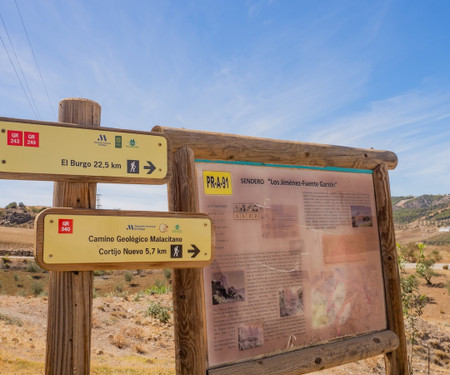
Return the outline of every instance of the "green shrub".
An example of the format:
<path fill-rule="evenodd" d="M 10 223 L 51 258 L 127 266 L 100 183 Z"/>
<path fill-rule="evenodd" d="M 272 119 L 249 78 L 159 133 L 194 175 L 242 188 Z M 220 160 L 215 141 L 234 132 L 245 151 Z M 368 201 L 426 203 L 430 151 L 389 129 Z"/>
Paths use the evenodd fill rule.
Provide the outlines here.
<path fill-rule="evenodd" d="M 10 203 L 4 208 L 8 209 L 13 208 L 17 208 L 17 204 L 16 202 L 12 202 Z"/>
<path fill-rule="evenodd" d="M 43 270 L 38 266 L 36 262 L 32 261 L 27 263 L 26 270 L 27 272 L 32 273 L 42 272 Z"/>
<path fill-rule="evenodd" d="M 117 284 L 115 287 L 115 292 L 120 293 L 124 292 L 123 291 L 123 285 L 121 284 Z"/>
<path fill-rule="evenodd" d="M 411 242 L 406 245 L 401 246 L 397 245 L 398 252 L 401 258 L 407 262 L 409 262 L 416 263 L 418 258 L 417 257 L 419 250 L 419 244 L 413 243 L 415 242 Z"/>
<path fill-rule="evenodd" d="M 6 256 L 4 257 L 2 257 L 1 267 L 0 268 L 9 269 L 10 267 L 11 260 Z"/>
<path fill-rule="evenodd" d="M 416 265 L 416 273 L 426 280 L 427 285 L 432 285 L 431 278 L 440 275 L 435 272 L 431 267 L 442 258 L 438 250 L 433 250 L 430 255 L 425 256 L 423 250 L 425 246 L 423 244 L 420 248 Z"/>
<path fill-rule="evenodd" d="M 148 308 L 146 312 L 146 316 L 151 316 L 157 319 L 162 323 L 166 323 L 169 322 L 170 318 L 170 313 L 171 309 L 167 307 L 161 306 L 160 304 L 152 302 Z"/>
<path fill-rule="evenodd" d="M 7 315 L 1 314 L 0 312 L 0 320 L 5 322 L 6 324 L 11 325 L 16 325 L 20 327 L 23 325 L 21 320 L 17 318 L 12 318 Z"/>
<path fill-rule="evenodd" d="M 94 270 L 93 272 L 94 276 L 102 276 L 106 274 L 106 271 L 102 270 Z"/>
<path fill-rule="evenodd" d="M 170 290 L 170 288 L 166 286 L 164 282 L 160 280 L 156 280 L 155 285 L 154 285 L 149 288 L 145 290 L 146 294 L 151 294 L 149 295 L 158 294 L 165 294 L 169 292 Z"/>
<path fill-rule="evenodd" d="M 130 283 L 133 277 L 133 276 L 132 272 L 128 271 L 126 271 L 124 275 L 125 281 L 129 283 Z"/>
<path fill-rule="evenodd" d="M 31 289 L 33 293 L 36 297 L 40 295 L 43 291 L 44 290 L 42 284 L 40 282 L 36 282 L 36 281 L 31 284 Z"/>
<path fill-rule="evenodd" d="M 163 272 L 167 280 L 169 280 L 170 279 L 172 274 L 172 270 L 170 269 L 163 269 Z"/>

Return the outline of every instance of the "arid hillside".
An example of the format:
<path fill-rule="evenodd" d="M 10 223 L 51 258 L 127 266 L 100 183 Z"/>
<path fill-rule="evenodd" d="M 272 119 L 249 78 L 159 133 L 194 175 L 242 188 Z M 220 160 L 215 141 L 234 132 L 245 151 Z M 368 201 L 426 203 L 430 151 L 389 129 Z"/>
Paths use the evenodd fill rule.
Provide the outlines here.
<path fill-rule="evenodd" d="M 131 270 L 127 271 L 95 271 L 94 294 L 91 374 L 175 374 L 174 363 L 173 319 L 170 270 Z M 42 208 L 18 205 L 0 210 L 0 374 L 43 374 L 45 356 L 47 312 L 48 274 L 39 268 L 31 257 L 34 240 L 33 219 Z M 450 270 L 442 268 L 436 270 L 430 286 L 421 278 L 419 292 L 427 299 L 423 313 L 417 320 L 415 329 L 407 322 L 408 339 L 414 331 L 416 338 L 416 345 L 407 345 L 413 359 L 414 373 L 450 374 Z M 437 249 L 441 257 L 440 263 L 450 265 L 450 239 L 438 228 L 446 221 L 425 219 L 421 218 L 395 225 L 397 242 L 404 248 L 413 243 L 424 243 L 426 255 Z M 325 375 L 336 374 L 384 374 L 384 359 L 380 356 L 320 372 Z M 411 198 L 397 200 L 395 211 L 410 210 L 421 210 L 420 205 Z M 441 213 L 445 211 L 441 205 L 446 203 L 446 198 L 434 205 Z M 403 277 L 413 274 L 415 269 L 404 270 Z M 32 218 L 28 221 L 18 222 L 28 215 Z M 427 200 L 431 208 L 433 200 Z"/>

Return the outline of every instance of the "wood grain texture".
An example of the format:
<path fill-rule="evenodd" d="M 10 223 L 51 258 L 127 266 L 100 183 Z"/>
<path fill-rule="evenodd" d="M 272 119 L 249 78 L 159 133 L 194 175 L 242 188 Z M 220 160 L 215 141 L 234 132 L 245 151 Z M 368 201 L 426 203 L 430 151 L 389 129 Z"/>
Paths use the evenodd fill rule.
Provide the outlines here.
<path fill-rule="evenodd" d="M 151 130 L 166 134 L 171 142 L 173 152 L 185 146 L 191 148 L 194 152 L 196 159 L 224 160 L 229 161 L 247 161 L 260 163 L 328 167 L 354 168 L 361 169 L 373 169 L 384 162 L 391 170 L 397 166 L 397 156 L 393 152 L 337 146 L 298 142 L 267 139 L 225 134 L 179 129 L 157 126 Z"/>
<path fill-rule="evenodd" d="M 203 294 L 203 284 L 202 269 L 185 269 L 173 270 L 173 296 L 175 333 L 176 375 L 206 375 L 206 331 L 204 319 Z M 198 212 L 198 195 L 195 174 L 194 154 L 192 150 L 184 147 L 179 149 L 174 155 L 173 172 L 173 178 L 168 187 L 169 191 L 169 207 L 170 211 Z"/>
<path fill-rule="evenodd" d="M 89 374 L 90 367 L 91 331 L 92 309 L 93 272 L 50 272 L 49 286 L 48 309 L 47 341 L 45 371 L 46 375 L 75 374 Z M 54 184 L 53 206 L 58 207 L 95 208 L 96 196 L 96 184 L 79 182 L 58 182 Z M 96 127 L 100 127 L 100 106 L 95 102 L 84 99 L 65 99 L 59 103 L 59 121 L 74 123 Z"/>
<path fill-rule="evenodd" d="M 366 358 L 382 354 L 395 349 L 398 344 L 398 337 L 393 331 L 382 331 L 375 333 L 353 338 L 345 339 L 330 343 L 313 347 L 301 349 L 273 356 L 211 369 L 208 370 L 208 375 L 240 375 L 244 374 L 259 375 L 299 375 L 334 367 Z"/>
<path fill-rule="evenodd" d="M 396 246 L 393 215 L 389 184 L 388 169 L 386 165 L 381 165 L 374 170 L 373 176 L 379 231 L 385 292 L 387 314 L 388 328 L 397 334 L 399 338 L 399 346 L 397 350 L 387 353 L 385 357 L 386 367 L 386 374 L 391 375 L 399 375 L 408 374 L 408 366 L 405 331 L 401 298 L 400 279 Z"/>

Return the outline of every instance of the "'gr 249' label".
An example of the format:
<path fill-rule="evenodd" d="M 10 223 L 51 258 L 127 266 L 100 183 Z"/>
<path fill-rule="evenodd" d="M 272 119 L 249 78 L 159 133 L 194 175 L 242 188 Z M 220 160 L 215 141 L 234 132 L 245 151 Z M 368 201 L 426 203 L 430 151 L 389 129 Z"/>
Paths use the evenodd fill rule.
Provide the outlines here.
<path fill-rule="evenodd" d="M 232 195 L 232 189 L 231 174 L 230 172 L 210 171 L 203 171 L 203 176 L 204 190 L 205 194 L 212 195 Z"/>

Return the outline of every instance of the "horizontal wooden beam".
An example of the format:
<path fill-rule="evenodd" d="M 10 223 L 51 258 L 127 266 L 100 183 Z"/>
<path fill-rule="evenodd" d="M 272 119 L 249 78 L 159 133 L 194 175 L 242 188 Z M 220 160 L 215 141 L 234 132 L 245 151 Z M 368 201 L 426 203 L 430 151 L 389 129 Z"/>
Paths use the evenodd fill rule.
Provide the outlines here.
<path fill-rule="evenodd" d="M 233 364 L 217 368 L 208 369 L 208 375 L 234 375 L 243 374 L 262 375 L 266 374 L 277 375 L 299 375 L 321 370 L 341 365 L 393 351 L 397 348 L 399 341 L 398 336 L 392 331 L 388 330 L 353 338 L 345 339 L 309 348 L 301 349 L 266 358 L 255 359 L 251 361 Z"/>
<path fill-rule="evenodd" d="M 155 126 L 151 131 L 164 133 L 170 139 L 173 152 L 184 146 L 191 148 L 194 152 L 196 159 L 200 159 L 256 162 L 270 164 L 278 164 L 344 168 L 367 169 L 372 170 L 381 164 L 386 164 L 390 170 L 397 166 L 397 155 L 390 151 L 385 151 L 309 143 L 268 139 L 218 133 L 180 129 L 159 126 Z"/>

